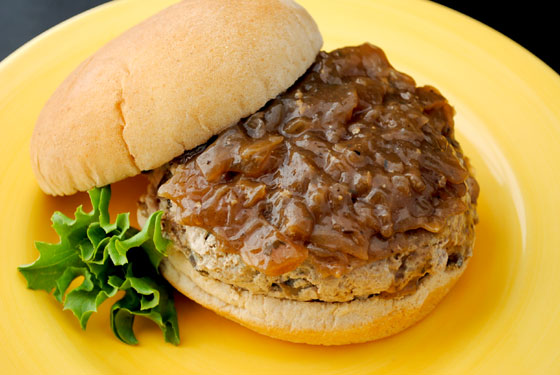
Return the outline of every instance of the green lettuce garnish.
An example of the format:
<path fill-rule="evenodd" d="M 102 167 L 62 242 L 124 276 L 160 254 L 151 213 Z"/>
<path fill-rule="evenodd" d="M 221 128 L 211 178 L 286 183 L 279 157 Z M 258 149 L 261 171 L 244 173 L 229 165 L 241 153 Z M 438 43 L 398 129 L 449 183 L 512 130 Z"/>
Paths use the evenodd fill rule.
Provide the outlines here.
<path fill-rule="evenodd" d="M 82 328 L 85 329 L 89 318 L 106 299 L 113 296 L 120 290 L 125 291 L 124 296 L 113 305 L 110 312 L 110 325 L 116 337 L 127 344 L 138 344 L 133 331 L 134 316 L 143 316 L 155 322 L 161 329 L 167 342 L 177 345 L 179 341 L 178 321 L 173 298 L 173 288 L 159 273 L 158 268 L 169 242 L 161 233 L 161 211 L 151 214 L 141 232 L 130 226 L 129 213 L 118 214 L 115 223 L 110 223 L 108 207 L 111 194 L 110 186 L 90 190 L 89 194 L 93 208 L 92 212 L 84 212 L 81 206 L 77 208 L 74 220 L 56 211 L 51 218 L 53 228 L 61 238 L 58 244 L 39 242 L 34 243 L 41 256 L 34 262 L 18 268 L 26 279 L 30 289 L 54 292 L 54 297 L 64 305 L 64 310 L 70 309 L 78 319 Z M 69 286 L 76 277 L 83 277 L 81 284 L 67 293 Z"/>

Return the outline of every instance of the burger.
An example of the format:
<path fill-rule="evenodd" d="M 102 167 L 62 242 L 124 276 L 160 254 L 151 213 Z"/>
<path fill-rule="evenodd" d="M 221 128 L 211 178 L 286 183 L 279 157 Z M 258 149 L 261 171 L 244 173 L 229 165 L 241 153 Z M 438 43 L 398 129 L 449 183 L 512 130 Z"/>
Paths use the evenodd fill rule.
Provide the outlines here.
<path fill-rule="evenodd" d="M 31 141 L 31 162 L 41 190 L 50 195 L 66 195 L 102 186 L 143 173 L 150 180 L 146 193 L 139 198 L 138 217 L 140 224 L 155 211 L 162 211 L 161 231 L 171 242 L 159 271 L 181 293 L 217 313 L 265 335 L 294 342 L 329 345 L 364 342 L 392 335 L 419 321 L 436 306 L 463 273 L 472 254 L 478 190 L 470 165 L 454 135 L 453 108 L 436 88 L 417 85 L 411 77 L 394 69 L 380 48 L 367 44 L 321 52 L 322 37 L 310 14 L 290 0 L 185 0 L 155 15 L 110 42 L 83 63 L 59 86 L 40 114 Z"/>

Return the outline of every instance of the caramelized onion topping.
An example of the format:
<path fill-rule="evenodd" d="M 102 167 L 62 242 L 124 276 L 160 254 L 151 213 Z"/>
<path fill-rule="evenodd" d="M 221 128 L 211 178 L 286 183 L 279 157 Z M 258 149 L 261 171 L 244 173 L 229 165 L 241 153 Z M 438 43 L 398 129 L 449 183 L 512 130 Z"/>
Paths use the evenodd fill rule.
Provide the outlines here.
<path fill-rule="evenodd" d="M 436 89 L 429 86 L 417 87 L 412 78 L 393 69 L 380 49 L 368 44 L 339 49 L 329 53 L 321 52 L 306 74 L 286 92 L 268 103 L 263 109 L 222 133 L 197 155 L 181 159 L 170 178 L 159 189 L 159 195 L 176 203 L 180 209 L 182 224 L 202 227 L 214 234 L 225 251 L 239 253 L 244 261 L 268 275 L 279 275 L 294 269 L 309 257 L 325 275 L 342 275 L 354 264 L 388 257 L 386 249 L 378 245 L 395 234 L 420 229 L 432 232 L 440 232 L 449 217 L 462 213 L 468 208 L 463 198 L 472 185 L 471 198 L 476 201 L 477 187 L 469 172 L 460 147 L 454 137 L 453 109 Z"/>

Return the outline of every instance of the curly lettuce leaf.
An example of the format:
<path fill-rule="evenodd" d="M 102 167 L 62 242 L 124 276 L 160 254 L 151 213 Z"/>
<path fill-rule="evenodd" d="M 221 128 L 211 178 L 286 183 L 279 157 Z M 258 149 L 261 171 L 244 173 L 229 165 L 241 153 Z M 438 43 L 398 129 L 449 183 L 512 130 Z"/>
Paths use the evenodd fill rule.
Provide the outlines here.
<path fill-rule="evenodd" d="M 169 241 L 161 235 L 161 210 L 152 214 L 141 231 L 131 227 L 128 213 L 118 214 L 115 222 L 111 223 L 108 209 L 111 191 L 109 186 L 90 190 L 89 194 L 93 208 L 92 212 L 84 212 L 81 206 L 76 209 L 74 220 L 56 211 L 51 218 L 54 229 L 61 239 L 57 244 L 36 242 L 36 247 L 40 254 L 39 258 L 33 263 L 18 268 L 26 279 L 29 288 L 35 290 L 44 290 L 51 294 L 77 317 L 82 328 L 86 329 L 87 323 L 92 313 L 96 312 L 100 304 L 120 291 L 124 291 L 124 296 L 111 306 L 110 323 L 115 336 L 127 344 L 138 344 L 133 331 L 133 324 L 136 316 L 143 316 L 155 322 L 163 332 L 166 341 L 177 345 L 179 341 L 179 332 L 173 296 L 173 287 L 159 274 L 158 267 L 166 252 Z M 72 290 L 67 290 L 76 278 L 82 278 L 81 284 Z"/>

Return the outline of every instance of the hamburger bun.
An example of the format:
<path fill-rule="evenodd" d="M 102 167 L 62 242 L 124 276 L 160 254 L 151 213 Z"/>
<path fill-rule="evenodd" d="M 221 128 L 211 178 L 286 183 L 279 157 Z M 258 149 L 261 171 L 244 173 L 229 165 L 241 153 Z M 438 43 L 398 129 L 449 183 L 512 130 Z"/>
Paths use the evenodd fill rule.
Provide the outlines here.
<path fill-rule="evenodd" d="M 453 136 L 452 121 L 434 135 L 441 144 L 449 141 L 445 163 L 456 163 L 463 171 L 450 177 L 458 187 L 445 192 L 461 194 L 461 211 L 455 213 L 437 228 L 428 222 L 394 233 L 385 227 L 382 240 L 389 244 L 382 257 L 371 260 L 366 245 L 366 256 L 353 263 L 350 272 L 326 276 L 307 258 L 288 272 L 265 273 L 237 253 L 224 250 L 210 230 L 183 224 L 178 206 L 170 199 L 158 196 L 160 181 L 173 175 L 172 169 L 183 164 L 210 144 L 213 136 L 230 130 L 305 78 L 301 78 L 313 63 L 328 58 L 320 49 L 323 41 L 316 24 L 305 10 L 290 0 L 186 0 L 166 9 L 116 38 L 80 65 L 57 89 L 40 114 L 31 141 L 32 166 L 42 191 L 54 195 L 65 195 L 105 185 L 151 170 L 148 192 L 140 201 L 139 222 L 156 210 L 163 210 L 162 231 L 173 243 L 161 267 L 162 274 L 182 293 L 219 314 L 266 335 L 295 342 L 328 345 L 365 342 L 394 334 L 422 319 L 444 296 L 464 271 L 473 251 L 476 194 L 468 164 Z M 362 69 L 369 73 L 360 81 L 378 88 L 395 80 L 398 86 L 391 95 L 404 94 L 410 100 L 416 87 L 413 79 L 393 69 L 380 49 L 365 45 L 352 49 L 371 59 L 340 74 Z M 424 100 L 437 102 L 430 110 L 443 109 L 440 118 L 452 116 L 452 109 L 436 89 L 423 87 Z M 337 116 L 358 100 L 358 93 L 346 89 L 344 103 L 329 99 L 330 111 L 324 116 Z M 430 121 L 428 114 L 415 117 L 417 121 Z M 317 69 L 314 73 L 328 76 L 330 72 Z M 306 103 L 294 101 L 302 112 Z M 429 160 L 436 170 L 439 161 Z M 438 179 L 441 189 L 448 182 Z M 376 75 L 385 75 L 381 84 Z M 425 104 L 418 100 L 415 109 Z M 401 182 L 408 178 L 400 174 Z"/>
<path fill-rule="evenodd" d="M 415 293 L 397 299 L 374 297 L 343 302 L 301 301 L 281 299 L 251 292 L 202 275 L 196 271 L 181 251 L 174 246 L 162 266 L 162 273 L 176 289 L 193 300 L 223 316 L 259 333 L 275 338 L 293 342 L 320 345 L 339 345 L 366 342 L 390 336 L 407 328 L 422 319 L 434 308 L 453 286 L 465 269 L 468 261 L 465 261 L 462 267 L 446 269 L 428 276 L 420 285 Z"/>
<path fill-rule="evenodd" d="M 170 7 L 139 24 L 110 42 L 78 66 L 57 89 L 48 101 L 39 116 L 31 140 L 31 158 L 33 171 L 42 190 L 50 195 L 67 195 L 112 183 L 158 167 L 187 150 L 193 148 L 262 107 L 268 101 L 287 89 L 313 62 L 322 44 L 322 38 L 314 21 L 304 9 L 290 0 L 235 1 L 221 0 L 186 0 Z"/>

